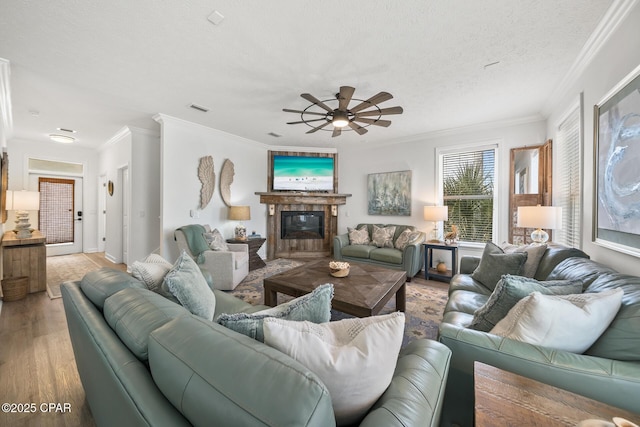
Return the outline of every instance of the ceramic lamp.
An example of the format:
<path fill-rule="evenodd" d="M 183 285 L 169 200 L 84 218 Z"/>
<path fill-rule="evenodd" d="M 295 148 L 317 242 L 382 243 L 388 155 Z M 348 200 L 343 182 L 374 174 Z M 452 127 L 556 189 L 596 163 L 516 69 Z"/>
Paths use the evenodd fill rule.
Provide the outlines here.
<path fill-rule="evenodd" d="M 17 239 L 21 239 L 30 238 L 32 233 L 31 226 L 29 222 L 29 211 L 39 210 L 40 196 L 39 192 L 29 191 L 13 191 L 12 206 L 16 213 L 16 223 L 15 230 Z"/>
<path fill-rule="evenodd" d="M 240 221 L 238 225 L 235 228 L 235 239 L 240 240 L 247 240 L 247 235 L 246 228 L 242 221 L 250 220 L 250 206 L 230 206 L 228 219 L 231 220 Z"/>
<path fill-rule="evenodd" d="M 536 205 L 538 206 L 532 206 L 518 207 L 518 215 L 517 226 L 527 228 L 537 228 L 532 232 L 531 237 L 532 241 L 536 244 L 543 244 L 549 240 L 549 234 L 543 229 L 561 229 L 562 221 L 562 207 L 544 206 Z"/>

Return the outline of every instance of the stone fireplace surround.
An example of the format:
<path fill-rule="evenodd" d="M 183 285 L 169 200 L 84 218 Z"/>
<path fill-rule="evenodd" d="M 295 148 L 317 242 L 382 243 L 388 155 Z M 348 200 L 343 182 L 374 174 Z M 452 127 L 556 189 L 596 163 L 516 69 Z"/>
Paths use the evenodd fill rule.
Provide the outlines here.
<path fill-rule="evenodd" d="M 268 204 L 266 245 L 267 253 L 267 259 L 282 258 L 304 258 L 327 257 L 332 255 L 333 238 L 337 233 L 337 206 L 346 204 L 346 198 L 352 194 L 324 193 L 274 192 L 256 192 L 255 194 L 260 196 L 260 203 Z M 324 215 L 324 238 L 304 239 L 281 239 L 281 215 L 282 211 L 297 211 L 301 212 L 322 211 Z"/>

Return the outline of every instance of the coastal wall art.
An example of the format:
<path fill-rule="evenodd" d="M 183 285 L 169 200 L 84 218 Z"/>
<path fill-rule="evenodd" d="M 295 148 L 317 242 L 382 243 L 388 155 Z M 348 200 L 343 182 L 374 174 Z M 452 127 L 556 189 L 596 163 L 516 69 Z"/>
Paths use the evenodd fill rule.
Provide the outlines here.
<path fill-rule="evenodd" d="M 640 257 L 640 170 L 638 166 L 640 159 L 640 65 L 607 94 L 600 103 L 594 106 L 594 193 L 593 241 L 597 244 Z"/>
<path fill-rule="evenodd" d="M 368 175 L 367 187 L 368 205 L 368 215 L 375 215 L 404 216 L 411 216 L 411 171 L 397 171 L 399 172 L 376 173 Z"/>
<path fill-rule="evenodd" d="M 198 169 L 198 177 L 202 184 L 200 194 L 200 209 L 203 209 L 207 206 L 211 199 L 215 189 L 215 179 L 214 164 L 212 156 L 205 156 L 200 159 Z"/>
<path fill-rule="evenodd" d="M 232 160 L 226 159 L 223 164 L 222 169 L 220 175 L 220 190 L 223 201 L 228 207 L 231 207 L 231 192 L 230 188 L 235 174 L 235 168 Z"/>

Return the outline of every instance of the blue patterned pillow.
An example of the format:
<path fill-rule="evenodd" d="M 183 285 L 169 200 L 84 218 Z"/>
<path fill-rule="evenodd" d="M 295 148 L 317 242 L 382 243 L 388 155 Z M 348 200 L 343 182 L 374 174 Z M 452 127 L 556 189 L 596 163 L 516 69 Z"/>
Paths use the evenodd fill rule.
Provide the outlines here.
<path fill-rule="evenodd" d="M 162 288 L 168 288 L 172 295 L 176 297 L 182 306 L 186 307 L 191 313 L 208 320 L 213 320 L 213 316 L 215 312 L 215 295 L 207 283 L 199 267 L 193 259 L 184 251 L 170 270 L 165 276 Z"/>
<path fill-rule="evenodd" d="M 324 323 L 329 321 L 331 317 L 331 302 L 334 293 L 333 284 L 328 283 L 319 286 L 310 293 L 272 308 L 250 314 L 246 313 L 226 314 L 222 314 L 217 317 L 216 322 L 230 329 L 248 336 L 264 343 L 263 324 L 264 318 L 278 318 L 295 321 L 309 321 L 315 323 Z"/>

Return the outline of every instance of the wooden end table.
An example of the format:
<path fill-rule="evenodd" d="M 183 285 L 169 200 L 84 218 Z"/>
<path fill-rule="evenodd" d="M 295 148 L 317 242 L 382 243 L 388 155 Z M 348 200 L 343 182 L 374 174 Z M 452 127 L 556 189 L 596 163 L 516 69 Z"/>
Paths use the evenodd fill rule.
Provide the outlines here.
<path fill-rule="evenodd" d="M 246 240 L 227 239 L 227 243 L 242 244 L 248 244 L 249 262 L 249 269 L 250 271 L 267 266 L 264 261 L 257 253 L 262 246 L 266 240 L 265 238 L 250 238 L 250 237 Z"/>
<path fill-rule="evenodd" d="M 425 274 L 425 280 L 429 280 L 431 278 L 447 282 L 450 282 L 451 278 L 456 274 L 457 270 L 458 248 L 457 244 L 447 245 L 443 243 L 434 243 L 429 242 L 423 243 L 425 260 L 424 264 Z M 433 266 L 433 250 L 451 251 L 451 269 L 441 273 Z"/>
<path fill-rule="evenodd" d="M 512 426 L 575 426 L 581 421 L 588 419 L 599 419 L 611 422 L 613 417 L 620 417 L 636 423 L 640 420 L 640 415 L 631 413 L 565 390 L 561 389 L 475 361 L 474 366 L 475 410 L 475 427 Z"/>
<path fill-rule="evenodd" d="M 336 278 L 330 275 L 329 264 L 330 258 L 322 258 L 273 276 L 264 279 L 264 295 L 265 305 L 272 306 L 277 305 L 277 292 L 298 297 L 309 293 L 322 284 L 329 283 L 334 283 L 334 296 L 332 302 L 332 308 L 345 313 L 360 317 L 366 317 L 378 314 L 390 299 L 395 295 L 396 299 L 396 309 L 404 312 L 406 308 L 406 272 L 362 263 L 350 263 L 350 272 L 348 276 L 343 278 Z"/>

